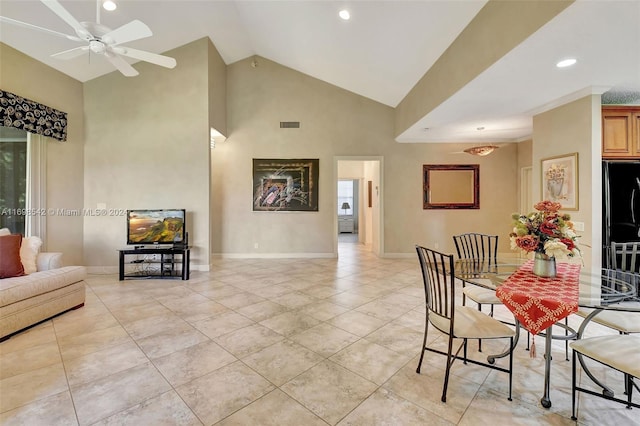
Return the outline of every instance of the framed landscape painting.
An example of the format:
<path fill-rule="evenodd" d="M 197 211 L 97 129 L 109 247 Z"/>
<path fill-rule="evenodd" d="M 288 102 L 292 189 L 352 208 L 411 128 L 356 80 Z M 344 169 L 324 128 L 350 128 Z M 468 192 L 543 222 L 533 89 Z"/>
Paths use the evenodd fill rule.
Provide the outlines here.
<path fill-rule="evenodd" d="M 253 211 L 318 211 L 318 193 L 319 159 L 253 159 Z"/>
<path fill-rule="evenodd" d="M 564 210 L 578 210 L 578 153 L 572 153 L 570 154 L 547 158 L 541 160 L 541 168 L 542 186 L 541 184 L 542 199 L 560 203 Z"/>

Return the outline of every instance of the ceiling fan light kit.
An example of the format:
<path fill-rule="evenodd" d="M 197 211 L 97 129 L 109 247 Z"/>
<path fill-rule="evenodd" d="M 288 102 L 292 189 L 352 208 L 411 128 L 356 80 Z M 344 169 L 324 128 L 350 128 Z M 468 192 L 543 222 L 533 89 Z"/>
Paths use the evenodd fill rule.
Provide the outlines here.
<path fill-rule="evenodd" d="M 134 20 L 113 30 L 100 23 L 100 0 L 96 0 L 96 22 L 80 22 L 72 15 L 56 0 L 39 0 L 48 8 L 69 25 L 75 31 L 75 36 L 62 33 L 27 23 L 0 16 L 0 21 L 62 37 L 73 41 L 87 43 L 87 45 L 74 48 L 53 54 L 52 57 L 59 59 L 71 59 L 79 56 L 87 52 L 103 56 L 117 69 L 125 76 L 132 77 L 140 74 L 122 57 L 128 57 L 172 69 L 178 64 L 174 58 L 123 46 L 121 44 L 152 36 L 152 32 L 147 25 L 138 20 Z"/>
<path fill-rule="evenodd" d="M 117 5 L 114 1 L 110 0 L 107 0 L 103 1 L 103 8 L 108 11 L 112 11 L 116 10 L 117 6 Z"/>
<path fill-rule="evenodd" d="M 487 145 L 483 146 L 472 147 L 464 150 L 463 151 L 472 155 L 481 156 L 486 156 L 490 154 L 497 149 L 498 149 L 498 146 L 492 145 Z"/>

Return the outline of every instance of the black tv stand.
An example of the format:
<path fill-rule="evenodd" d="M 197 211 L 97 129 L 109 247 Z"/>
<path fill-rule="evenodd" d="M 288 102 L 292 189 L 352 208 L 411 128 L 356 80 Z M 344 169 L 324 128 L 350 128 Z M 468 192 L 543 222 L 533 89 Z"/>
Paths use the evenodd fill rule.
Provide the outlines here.
<path fill-rule="evenodd" d="M 189 280 L 190 258 L 190 248 L 187 246 L 177 245 L 172 247 L 163 247 L 135 246 L 131 248 L 119 249 L 119 280 L 121 281 L 127 278 L 175 278 L 180 277 L 184 280 Z M 136 258 L 131 260 L 126 259 L 127 256 L 136 256 Z M 134 266 L 125 271 L 127 265 Z"/>

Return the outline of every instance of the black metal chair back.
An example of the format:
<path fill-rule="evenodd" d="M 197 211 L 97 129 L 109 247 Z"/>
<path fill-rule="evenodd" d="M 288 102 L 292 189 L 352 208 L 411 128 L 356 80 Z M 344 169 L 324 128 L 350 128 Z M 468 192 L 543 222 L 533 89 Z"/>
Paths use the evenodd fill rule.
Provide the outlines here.
<path fill-rule="evenodd" d="M 604 248 L 608 252 L 607 261 L 605 266 L 609 269 L 640 273 L 640 242 L 628 242 L 622 243 L 612 242 L 610 247 Z"/>
<path fill-rule="evenodd" d="M 485 260 L 495 260 L 497 257 L 498 235 L 491 235 L 479 233 L 464 233 L 466 234 L 454 235 L 453 238 L 457 252 L 458 258 Z"/>
<path fill-rule="evenodd" d="M 625 300 L 634 299 L 640 295 L 639 289 L 640 277 L 640 273 L 625 271 L 617 269 L 602 268 L 602 302 L 606 304 L 619 302 Z"/>
<path fill-rule="evenodd" d="M 453 335 L 453 328 L 455 307 L 455 281 L 454 260 L 453 255 L 449 255 L 417 245 L 416 248 L 422 272 L 427 310 L 427 319 L 430 314 L 435 314 L 444 318 L 449 319 L 450 326 L 450 330 L 442 330 Z"/>

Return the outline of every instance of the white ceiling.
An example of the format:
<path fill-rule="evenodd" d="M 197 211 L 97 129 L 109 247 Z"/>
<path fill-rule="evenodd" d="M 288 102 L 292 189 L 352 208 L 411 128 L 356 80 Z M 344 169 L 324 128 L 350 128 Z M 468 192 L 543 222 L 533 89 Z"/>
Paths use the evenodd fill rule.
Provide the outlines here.
<path fill-rule="evenodd" d="M 260 1 L 120 0 L 118 9 L 112 13 L 101 10 L 101 23 L 113 29 L 138 18 L 153 30 L 153 37 L 125 44 L 132 48 L 162 53 L 203 37 L 210 37 L 227 65 L 256 54 L 394 108 L 485 4 L 486 0 L 453 1 L 449 0 L 386 1 L 374 0 L 328 1 Z M 632 102 L 640 103 L 640 0 L 579 0 L 398 137 L 399 142 L 506 142 L 523 140 L 531 135 L 532 115 L 590 93 L 601 93 L 608 90 L 623 91 Z M 69 60 L 52 59 L 49 55 L 78 46 L 77 42 L 0 22 L 0 41 L 82 82 L 113 71 L 113 66 L 100 56 L 92 55 Z M 38 0 L 0 0 L 0 15 L 72 35 L 73 30 Z M 96 0 L 61 0 L 61 4 L 79 21 L 96 21 Z M 560 70 L 555 68 L 556 61 L 570 55 L 580 62 L 572 68 Z M 336 14 L 344 6 L 351 11 L 352 19 L 345 23 Z"/>

